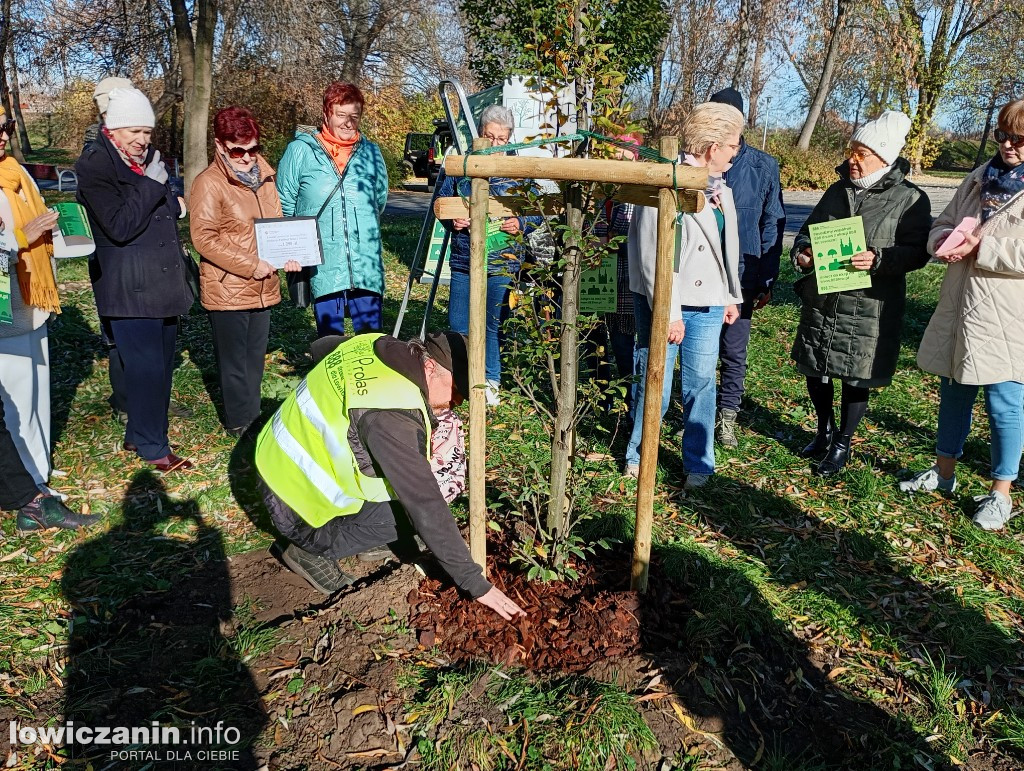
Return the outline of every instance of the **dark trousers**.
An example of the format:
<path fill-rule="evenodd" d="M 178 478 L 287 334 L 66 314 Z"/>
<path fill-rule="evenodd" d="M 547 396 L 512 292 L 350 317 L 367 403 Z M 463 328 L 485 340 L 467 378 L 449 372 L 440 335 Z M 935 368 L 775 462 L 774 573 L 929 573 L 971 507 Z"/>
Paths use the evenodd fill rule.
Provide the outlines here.
<path fill-rule="evenodd" d="M 744 383 L 747 367 L 747 356 L 750 337 L 754 302 L 759 290 L 743 288 L 742 292 L 744 301 L 740 309 L 740 317 L 731 325 L 723 325 L 720 337 L 719 355 L 720 365 L 720 382 L 718 392 L 718 408 L 739 411 L 744 391 Z"/>
<path fill-rule="evenodd" d="M 101 319 L 101 333 L 102 341 L 108 348 L 108 372 L 111 389 L 111 395 L 108 400 L 112 409 L 121 412 L 127 412 L 127 392 L 125 383 L 124 366 L 113 340 L 113 335 L 109 327 L 109 319 Z"/>
<path fill-rule="evenodd" d="M 352 289 L 317 298 L 314 303 L 314 313 L 318 338 L 330 335 L 346 335 L 344 323 L 346 315 L 351 319 L 354 333 L 375 332 L 383 330 L 383 301 L 381 295 L 368 290 Z"/>
<path fill-rule="evenodd" d="M 209 316 L 224 408 L 224 424 L 228 429 L 245 428 L 259 417 L 261 402 L 261 388 L 270 328 L 270 309 L 210 311 Z"/>
<path fill-rule="evenodd" d="M 343 559 L 371 548 L 399 541 L 399 522 L 396 518 L 396 510 L 401 506 L 396 502 L 366 502 L 358 512 L 352 515 L 336 517 L 316 528 L 307 523 L 260 480 L 260 486 L 264 501 L 273 522 L 280 533 L 302 550 L 334 559 Z M 403 536 L 413 532 L 403 510 L 401 521 Z"/>
<path fill-rule="evenodd" d="M 163 318 L 111 318 L 109 322 L 114 341 L 124 366 L 128 419 L 124 440 L 137 446 L 139 456 L 146 460 L 156 460 L 170 454 L 167 414 L 170 400 L 178 317 Z"/>
<path fill-rule="evenodd" d="M 4 418 L 3 402 L 0 402 L 0 510 L 14 510 L 22 508 L 36 498 L 40 492 L 30 473 L 25 468 Z"/>

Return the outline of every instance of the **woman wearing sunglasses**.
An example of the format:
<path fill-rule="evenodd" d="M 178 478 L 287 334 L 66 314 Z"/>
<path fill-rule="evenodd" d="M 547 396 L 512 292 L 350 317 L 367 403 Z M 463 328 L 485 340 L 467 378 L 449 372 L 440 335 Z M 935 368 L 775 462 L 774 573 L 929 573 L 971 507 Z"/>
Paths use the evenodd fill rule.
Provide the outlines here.
<path fill-rule="evenodd" d="M 935 464 L 899 485 L 906 492 L 938 490 L 951 493 L 956 487 L 955 465 L 963 452 L 979 387 L 983 388 L 990 429 L 991 482 L 988 494 L 976 498 L 978 505 L 972 521 L 983 530 L 1000 530 L 1014 514 L 1010 495 L 1012 482 L 1017 478 L 1024 437 L 1024 213 L 1024 100 L 1016 100 L 1001 108 L 995 137 L 999 151 L 989 162 L 969 175 L 936 221 L 929 237 L 929 250 L 948 266 L 936 308 L 919 347 L 918 366 L 941 377 Z"/>
<path fill-rule="evenodd" d="M 906 274 L 928 263 L 926 245 L 931 219 L 928 196 L 907 179 L 910 163 L 900 156 L 912 121 L 902 112 L 887 111 L 853 133 L 847 161 L 836 169 L 840 177 L 823 195 L 796 238 L 792 252 L 794 267 L 805 276 L 797 281 L 796 290 L 803 304 L 792 353 L 798 369 L 806 378 L 807 389 L 818 418 L 814 440 L 801 451 L 802 456 L 819 460 L 815 473 L 826 478 L 841 472 L 849 457 L 851 438 L 866 412 L 871 389 L 889 385 L 896 370 L 906 299 Z M 852 255 L 852 268 L 871 274 L 871 287 L 823 294 L 818 292 L 809 233 L 812 224 L 857 216 L 862 216 L 865 242 L 861 251 Z M 842 382 L 840 417 L 837 427 L 834 410 L 834 378 Z"/>
<path fill-rule="evenodd" d="M 279 274 L 273 266 L 258 257 L 253 220 L 282 216 L 281 204 L 275 185 L 275 171 L 261 154 L 260 127 L 252 113 L 246 108 L 234 106 L 219 110 L 214 119 L 215 151 L 213 161 L 194 181 L 190 198 L 190 229 L 192 241 L 200 256 L 200 301 L 209 314 L 222 395 L 224 427 L 229 434 L 238 437 L 259 417 L 262 379 L 270 329 L 270 308 L 281 301 Z M 288 269 L 300 270 L 298 263 L 289 263 Z"/>

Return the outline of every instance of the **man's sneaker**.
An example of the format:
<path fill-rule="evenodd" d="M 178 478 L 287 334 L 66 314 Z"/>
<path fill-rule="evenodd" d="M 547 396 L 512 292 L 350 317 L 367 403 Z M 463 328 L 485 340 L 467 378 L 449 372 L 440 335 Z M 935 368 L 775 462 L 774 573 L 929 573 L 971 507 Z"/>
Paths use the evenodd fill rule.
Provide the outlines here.
<path fill-rule="evenodd" d="M 303 578 L 314 588 L 325 595 L 329 595 L 355 582 L 356 578 L 341 571 L 336 562 L 326 557 L 316 555 L 301 549 L 293 544 L 289 544 L 284 550 L 281 556 L 286 565 L 294 572 Z"/>
<path fill-rule="evenodd" d="M 387 543 L 382 545 L 365 550 L 356 555 L 359 560 L 365 562 L 376 562 L 386 560 L 396 556 L 395 552 Z M 429 551 L 425 543 L 418 535 L 414 535 L 415 548 L 421 554 Z"/>
<path fill-rule="evenodd" d="M 900 490 L 907 493 L 923 491 L 931 492 L 936 490 L 947 493 L 955 492 L 957 486 L 956 475 L 947 480 L 941 476 L 937 464 L 928 469 L 919 472 L 909 479 L 899 483 Z"/>
<path fill-rule="evenodd" d="M 624 476 L 631 479 L 638 479 L 639 477 L 640 469 L 639 465 L 626 465 Z"/>
<path fill-rule="evenodd" d="M 734 448 L 738 446 L 738 442 L 735 431 L 738 412 L 731 409 L 723 408 L 718 412 L 716 424 L 716 439 L 721 446 L 729 448 Z"/>
<path fill-rule="evenodd" d="M 689 473 L 683 487 L 684 490 L 700 488 L 707 484 L 711 477 L 712 476 L 707 474 Z"/>
<path fill-rule="evenodd" d="M 1002 529 L 1005 525 L 1016 513 L 1013 509 L 1011 500 L 1003 494 L 996 491 L 992 491 L 986 495 L 973 497 L 979 504 L 972 521 L 983 530 L 994 531 Z"/>
<path fill-rule="evenodd" d="M 48 495 L 41 495 L 19 510 L 16 519 L 16 529 L 19 534 L 43 531 L 52 528 L 70 529 L 74 530 L 95 525 L 100 521 L 100 517 L 96 515 L 85 515 L 77 513 L 68 508 L 58 498 Z"/>

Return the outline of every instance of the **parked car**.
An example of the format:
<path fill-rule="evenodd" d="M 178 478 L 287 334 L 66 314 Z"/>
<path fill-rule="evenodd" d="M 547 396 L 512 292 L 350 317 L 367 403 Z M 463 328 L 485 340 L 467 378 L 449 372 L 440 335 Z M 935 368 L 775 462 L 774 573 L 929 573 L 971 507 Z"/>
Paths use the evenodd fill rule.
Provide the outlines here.
<path fill-rule="evenodd" d="M 446 119 L 435 119 L 434 124 L 436 128 L 432 135 L 430 145 L 427 152 L 427 170 L 426 174 L 428 190 L 432 192 L 438 178 L 445 155 L 453 143 L 451 132 Z"/>
<path fill-rule="evenodd" d="M 435 135 L 429 133 L 421 133 L 411 132 L 406 135 L 404 155 L 404 159 L 410 166 L 415 177 L 428 177 L 429 152 Z"/>

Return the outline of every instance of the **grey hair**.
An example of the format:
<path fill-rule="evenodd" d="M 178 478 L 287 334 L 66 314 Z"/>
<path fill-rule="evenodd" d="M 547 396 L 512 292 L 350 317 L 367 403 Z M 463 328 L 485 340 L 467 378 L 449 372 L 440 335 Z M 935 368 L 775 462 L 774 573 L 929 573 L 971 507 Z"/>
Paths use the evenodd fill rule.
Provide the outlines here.
<path fill-rule="evenodd" d="M 488 124 L 496 124 L 504 126 L 511 132 L 515 130 L 515 120 L 512 111 L 508 108 L 501 105 L 488 105 L 481 113 L 479 120 L 479 130 L 481 134 Z"/>

